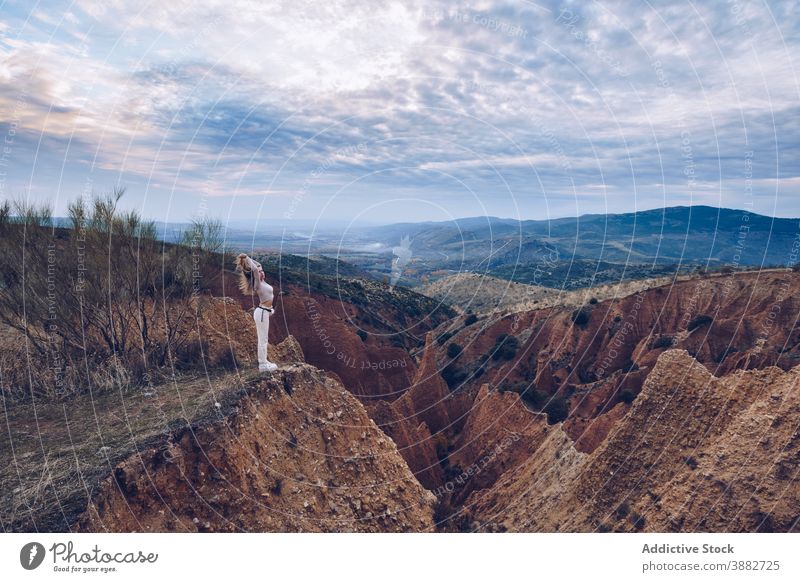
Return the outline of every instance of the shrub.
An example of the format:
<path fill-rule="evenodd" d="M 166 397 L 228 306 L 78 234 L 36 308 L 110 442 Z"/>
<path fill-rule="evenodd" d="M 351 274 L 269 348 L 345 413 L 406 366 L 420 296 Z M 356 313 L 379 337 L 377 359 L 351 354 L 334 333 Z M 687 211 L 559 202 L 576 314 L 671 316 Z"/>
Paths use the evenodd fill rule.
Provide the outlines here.
<path fill-rule="evenodd" d="M 652 345 L 652 349 L 667 349 L 673 346 L 675 340 L 674 336 L 668 335 L 661 335 L 653 341 Z"/>
<path fill-rule="evenodd" d="M 365 331 L 361 329 L 360 329 L 356 332 L 362 341 L 362 342 L 366 342 L 366 341 L 368 337 L 368 333 Z"/>
<path fill-rule="evenodd" d="M 572 316 L 572 320 L 575 325 L 581 326 L 585 326 L 589 322 L 590 314 L 589 310 L 584 307 L 581 307 L 573 312 Z"/>
<path fill-rule="evenodd" d="M 195 222 L 185 240 L 192 246 L 166 243 L 158 239 L 155 223 L 144 220 L 136 211 L 122 212 L 118 207 L 125 190 L 118 189 L 106 196 L 96 196 L 88 202 L 81 197 L 68 205 L 68 225 L 55 228 L 49 206 L 38 207 L 22 201 L 0 205 L 0 323 L 25 334 L 26 343 L 44 365 L 28 374 L 10 378 L 4 369 L 4 384 L 31 385 L 24 399 L 39 396 L 62 398 L 86 391 L 95 382 L 96 372 L 118 366 L 125 370 L 124 378 L 114 373 L 114 386 L 121 377 L 130 386 L 145 386 L 170 367 L 184 368 L 208 353 L 193 338 L 206 304 L 198 299 L 204 291 L 217 288 L 221 277 L 221 264 L 230 265 L 230 258 L 213 253 L 219 246 L 219 224 L 212 221 Z M 52 278 L 64 275 L 61 284 L 53 285 Z M 55 257 L 59 260 L 55 276 L 51 266 Z M 20 305 L 26 306 L 24 316 L 20 312 Z"/>
<path fill-rule="evenodd" d="M 442 369 L 441 375 L 447 384 L 450 390 L 455 390 L 463 383 L 467 376 L 466 372 L 452 364 L 451 364 Z"/>
<path fill-rule="evenodd" d="M 620 400 L 626 404 L 630 404 L 634 401 L 636 397 L 636 393 L 629 389 L 625 389 L 620 392 Z"/>
<path fill-rule="evenodd" d="M 712 323 L 714 321 L 713 317 L 706 315 L 698 315 L 691 320 L 687 326 L 687 331 L 692 331 L 704 325 Z"/>
<path fill-rule="evenodd" d="M 473 324 L 477 322 L 478 321 L 478 317 L 474 314 L 470 314 L 465 318 L 464 325 L 465 327 Z"/>
<path fill-rule="evenodd" d="M 528 365 L 527 369 L 524 374 L 524 378 L 529 381 L 533 381 L 536 377 L 538 372 L 538 357 L 536 353 L 533 353 L 528 359 Z"/>
<path fill-rule="evenodd" d="M 453 511 L 449 503 L 447 503 L 445 499 L 440 499 L 436 505 L 433 516 L 434 522 L 438 527 L 442 527 L 452 515 Z"/>
<path fill-rule="evenodd" d="M 644 529 L 645 523 L 645 517 L 635 512 L 632 512 L 629 517 L 631 523 L 636 531 L 640 531 Z"/>
<path fill-rule="evenodd" d="M 208 342 L 200 339 L 194 339 L 184 343 L 175 353 L 174 360 L 175 367 L 180 370 L 191 369 L 199 363 L 209 358 Z"/>
<path fill-rule="evenodd" d="M 447 354 L 448 358 L 454 359 L 461 355 L 463 350 L 462 346 L 456 343 L 452 343 L 448 345 Z"/>
<path fill-rule="evenodd" d="M 548 394 L 541 390 L 535 389 L 531 386 L 525 391 L 521 395 L 524 401 L 534 408 L 540 410 L 546 402 L 548 398 Z"/>
<path fill-rule="evenodd" d="M 519 348 L 519 341 L 516 337 L 505 334 L 501 334 L 497 338 L 491 353 L 491 356 L 494 361 L 505 360 L 510 360 L 514 358 Z"/>
<path fill-rule="evenodd" d="M 181 238 L 181 244 L 189 248 L 201 250 L 210 253 L 217 253 L 223 250 L 225 238 L 225 228 L 223 224 L 220 220 L 207 217 L 197 219 L 193 219 L 188 229 L 183 232 Z"/>
<path fill-rule="evenodd" d="M 449 454 L 448 445 L 446 440 L 437 440 L 435 446 L 437 458 L 440 462 L 447 461 Z M 445 462 L 444 465 L 445 466 L 450 463 Z"/>
<path fill-rule="evenodd" d="M 620 369 L 623 372 L 627 374 L 633 372 L 640 370 L 639 366 L 629 359 L 627 359 L 621 364 Z"/>
<path fill-rule="evenodd" d="M 223 369 L 233 371 L 237 370 L 242 364 L 233 349 L 228 348 L 221 351 L 216 360 L 215 365 Z"/>
<path fill-rule="evenodd" d="M 753 514 L 754 522 L 759 523 L 755 531 L 759 533 L 775 533 L 781 531 L 777 526 L 775 517 L 769 513 L 765 513 L 761 511 L 758 511 Z"/>
<path fill-rule="evenodd" d="M 564 420 L 569 416 L 569 407 L 567 401 L 562 397 L 554 397 L 544 406 L 543 411 L 548 414 L 548 424 L 555 424 Z"/>
<path fill-rule="evenodd" d="M 437 345 L 441 346 L 449 340 L 454 334 L 454 332 L 444 332 L 436 338 Z"/>
<path fill-rule="evenodd" d="M 462 468 L 458 465 L 449 465 L 448 463 L 448 467 L 444 475 L 446 481 L 455 481 L 464 472 Z"/>
<path fill-rule="evenodd" d="M 592 297 L 589 302 L 590 304 L 595 305 L 598 303 L 598 299 L 596 297 Z"/>

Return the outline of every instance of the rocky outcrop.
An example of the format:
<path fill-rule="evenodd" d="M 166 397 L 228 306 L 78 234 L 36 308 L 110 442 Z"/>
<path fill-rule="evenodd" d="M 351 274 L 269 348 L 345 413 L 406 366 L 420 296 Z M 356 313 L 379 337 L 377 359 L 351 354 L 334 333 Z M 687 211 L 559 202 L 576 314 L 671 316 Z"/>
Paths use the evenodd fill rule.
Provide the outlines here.
<path fill-rule="evenodd" d="M 579 477 L 586 462 L 587 455 L 578 451 L 569 436 L 558 425 L 547 429 L 547 435 L 535 452 L 523 463 L 508 471 L 490 488 L 474 492 L 462 506 L 472 522 L 471 528 L 475 531 L 507 531 L 514 532 L 537 531 L 560 531 L 560 526 L 569 516 L 572 507 L 568 501 L 571 495 L 570 488 Z"/>
<path fill-rule="evenodd" d="M 724 378 L 710 378 L 703 373 L 686 387 L 689 394 L 694 391 L 698 398 L 710 400 L 711 414 L 705 424 L 697 423 L 693 432 L 703 435 L 694 449 L 680 451 L 676 471 L 655 487 L 656 499 L 645 499 L 636 507 L 646 519 L 649 531 L 796 531 L 800 524 L 800 395 L 797 388 L 800 382 L 800 367 L 785 374 L 776 367 L 757 371 L 739 372 Z M 676 438 L 686 450 L 692 445 L 691 437 Z M 653 380 L 667 386 L 668 378 L 663 376 Z M 666 423 L 676 422 L 678 416 L 674 414 Z"/>
<path fill-rule="evenodd" d="M 440 375 L 435 352 L 432 348 L 432 336 L 428 334 L 425 350 L 417 372 L 408 390 L 399 398 L 391 403 L 380 403 L 371 409 L 373 417 L 382 429 L 396 441 L 400 450 L 422 483 L 430 489 L 443 483 L 443 473 L 441 469 L 433 435 L 444 435 L 451 427 L 450 414 L 459 407 L 453 405 L 454 400 L 446 384 Z"/>
<path fill-rule="evenodd" d="M 557 395 L 568 399 L 571 417 L 565 428 L 583 452 L 590 452 L 612 431 L 618 412 L 598 423 L 594 420 L 609 413 L 619 402 L 629 402 L 635 398 L 660 355 L 670 348 L 683 348 L 708 370 L 720 377 L 737 370 L 762 368 L 775 365 L 787 370 L 800 363 L 800 335 L 794 324 L 800 305 L 800 277 L 790 271 L 772 271 L 761 273 L 740 273 L 716 277 L 691 279 L 641 291 L 633 295 L 586 304 L 580 309 L 558 307 L 528 311 L 495 318 L 484 316 L 471 325 L 451 326 L 456 332 L 438 350 L 441 363 L 449 343 L 457 343 L 464 351 L 454 364 L 468 375 L 463 390 L 476 394 L 481 384 L 490 383 L 493 387 L 530 386 L 550 396 Z M 498 343 L 504 334 L 514 337 L 518 345 L 511 358 L 495 357 Z"/>
<path fill-rule="evenodd" d="M 489 389 L 489 384 L 484 384 L 478 393 L 463 430 L 459 434 L 452 451 L 448 458 L 456 485 L 452 502 L 459 504 L 473 491 L 491 486 L 506 471 L 528 460 L 536 451 L 546 436 L 548 427 L 545 414 L 537 413 L 527 409 L 518 395 L 513 393 L 502 393 Z"/>
<path fill-rule="evenodd" d="M 501 523 L 503 528 L 516 531 L 789 531 L 796 527 L 800 512 L 800 477 L 798 467 L 800 400 L 796 390 L 800 369 L 784 372 L 776 368 L 740 372 L 718 379 L 682 349 L 663 353 L 644 385 L 642 393 L 606 440 L 590 455 L 579 453 L 559 426 L 552 429 L 550 437 L 522 466 L 504 475 L 493 489 L 476 493 L 466 504 L 479 523 Z"/>
<path fill-rule="evenodd" d="M 302 348 L 294 336 L 290 335 L 276 346 L 270 345 L 268 351 L 269 357 L 271 361 L 279 365 L 288 365 L 296 363 L 306 362 Z"/>
<path fill-rule="evenodd" d="M 407 392 L 392 405 L 402 418 L 412 423 L 424 422 L 432 433 L 437 433 L 448 429 L 451 425 L 450 412 L 450 391 L 440 374 L 440 369 L 437 363 L 435 351 L 431 348 L 433 336 L 429 335 L 426 342 L 426 348 L 416 374 Z"/>
<path fill-rule="evenodd" d="M 416 478 L 428 489 L 432 489 L 442 484 L 444 477 L 437 449 L 437 440 L 442 443 L 442 439 L 435 439 L 425 422 L 416 423 L 413 419 L 405 418 L 391 404 L 381 401 L 372 410 L 372 416 L 386 434 L 390 436 L 396 444 L 400 453 L 406 461 Z"/>
<path fill-rule="evenodd" d="M 392 441 L 369 418 L 364 408 L 343 386 L 311 366 L 296 363 L 269 376 L 258 378 L 240 390 L 221 395 L 209 414 L 186 427 L 168 432 L 162 441 L 135 454 L 117 465 L 93 495 L 90 505 L 78 521 L 80 531 L 428 531 L 433 528 L 433 496 L 419 485 Z"/>

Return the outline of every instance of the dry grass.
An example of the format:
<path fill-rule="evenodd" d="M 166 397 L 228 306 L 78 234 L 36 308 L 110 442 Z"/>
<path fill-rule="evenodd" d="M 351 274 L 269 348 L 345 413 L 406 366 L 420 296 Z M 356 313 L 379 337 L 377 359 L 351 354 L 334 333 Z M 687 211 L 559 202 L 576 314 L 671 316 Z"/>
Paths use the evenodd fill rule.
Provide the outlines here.
<path fill-rule="evenodd" d="M 65 402 L 36 403 L 12 406 L 4 399 L 1 413 L 3 422 L 0 431 L 0 527 L 4 531 L 65 531 L 86 505 L 87 499 L 100 480 L 111 472 L 115 464 L 138 449 L 155 445 L 164 446 L 167 435 L 177 428 L 197 423 L 204 418 L 222 413 L 226 407 L 217 407 L 214 403 L 227 401 L 258 375 L 251 370 L 208 377 L 179 377 L 168 383 L 151 388 L 119 393 L 86 394 Z"/>
<path fill-rule="evenodd" d="M 495 311 L 514 313 L 557 306 L 579 307 L 594 298 L 598 300 L 624 297 L 640 291 L 668 284 L 676 280 L 672 277 L 664 277 L 625 281 L 619 283 L 599 285 L 591 288 L 568 291 L 554 288 L 511 282 L 486 275 L 470 273 L 460 273 L 442 279 L 424 287 L 420 291 L 429 296 L 477 313 L 489 313 Z"/>
<path fill-rule="evenodd" d="M 484 314 L 493 312 L 516 313 L 558 306 L 579 307 L 586 304 L 593 298 L 599 301 L 615 298 L 619 299 L 646 290 L 695 278 L 699 275 L 685 275 L 629 280 L 570 291 L 511 282 L 486 275 L 470 273 L 460 273 L 446 277 L 419 289 L 421 293 L 453 305 L 457 309 Z M 730 273 L 717 273 L 702 275 L 706 278 L 739 276 L 749 271 Z M 783 269 L 763 269 L 761 273 L 785 271 Z"/>

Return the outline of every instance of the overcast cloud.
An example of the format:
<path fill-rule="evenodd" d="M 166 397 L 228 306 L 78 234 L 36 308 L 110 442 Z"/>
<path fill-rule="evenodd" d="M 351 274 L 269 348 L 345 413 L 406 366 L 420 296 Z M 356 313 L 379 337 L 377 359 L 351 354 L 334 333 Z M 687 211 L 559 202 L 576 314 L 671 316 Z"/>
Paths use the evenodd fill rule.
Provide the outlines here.
<path fill-rule="evenodd" d="M 262 3 L 238 0 L 203 2 L 92 2 L 3 2 L 0 26 L 0 131 L 5 140 L 0 195 L 52 199 L 57 213 L 63 213 L 67 201 L 83 193 L 127 186 L 126 205 L 155 218 L 180 221 L 205 212 L 225 218 L 370 220 L 384 222 L 483 215 L 537 218 L 693 204 L 744 208 L 771 215 L 800 216 L 800 85 L 793 58 L 800 53 L 796 3 L 731 1 L 694 3 L 474 2 L 455 7 L 452 2 L 296 1 Z"/>

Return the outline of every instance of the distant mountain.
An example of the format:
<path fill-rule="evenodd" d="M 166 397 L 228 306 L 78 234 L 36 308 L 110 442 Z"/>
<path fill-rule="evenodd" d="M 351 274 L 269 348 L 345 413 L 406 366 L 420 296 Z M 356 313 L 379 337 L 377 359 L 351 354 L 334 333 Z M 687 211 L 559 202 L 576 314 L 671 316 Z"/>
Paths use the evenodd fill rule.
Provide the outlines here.
<path fill-rule="evenodd" d="M 569 289 L 633 279 L 666 276 L 700 267 L 716 268 L 725 265 L 743 267 L 786 266 L 799 261 L 794 246 L 800 239 L 800 219 L 767 217 L 746 211 L 705 206 L 678 206 L 667 208 L 620 214 L 594 214 L 548 220 L 519 220 L 490 216 L 462 218 L 444 222 L 399 223 L 379 226 L 361 226 L 311 225 L 306 222 L 265 221 L 256 228 L 245 228 L 242 223 L 227 224 L 225 230 L 225 243 L 228 250 L 267 251 L 337 258 L 339 275 L 356 276 L 368 275 L 379 280 L 389 278 L 397 267 L 395 252 L 405 236 L 409 237 L 411 256 L 403 261 L 399 286 L 415 287 L 455 273 L 474 272 L 517 282 Z M 170 242 L 178 240 L 187 223 L 157 223 L 159 236 Z M 355 265 L 350 273 L 340 271 L 346 263 Z"/>
<path fill-rule="evenodd" d="M 387 253 L 406 235 L 412 240 L 410 246 L 417 273 L 441 271 L 457 272 L 474 271 L 522 282 L 561 286 L 560 281 L 577 277 L 580 281 L 593 278 L 594 273 L 602 273 L 601 280 L 660 275 L 676 265 L 685 267 L 730 265 L 739 266 L 786 265 L 798 261 L 793 248 L 800 236 L 800 220 L 795 218 L 773 218 L 745 211 L 704 206 L 679 206 L 668 208 L 621 214 L 596 214 L 550 220 L 518 220 L 489 217 L 459 219 L 446 222 L 402 223 L 357 231 L 358 243 L 363 245 L 371 241 Z M 644 274 L 643 267 L 653 270 Z"/>
<path fill-rule="evenodd" d="M 620 214 L 596 214 L 550 220 L 531 220 L 521 221 L 491 217 L 472 218 L 436 223 L 403 223 L 367 230 L 373 237 L 388 246 L 406 234 L 412 237 L 411 249 L 418 256 L 441 255 L 445 253 L 455 261 L 463 257 L 468 264 L 478 260 L 491 261 L 492 265 L 505 265 L 511 262 L 523 262 L 557 252 L 559 260 L 580 259 L 641 263 L 736 263 L 744 265 L 784 264 L 790 259 L 792 244 L 800 232 L 800 220 L 768 217 L 745 211 L 704 206 L 677 207 Z"/>

